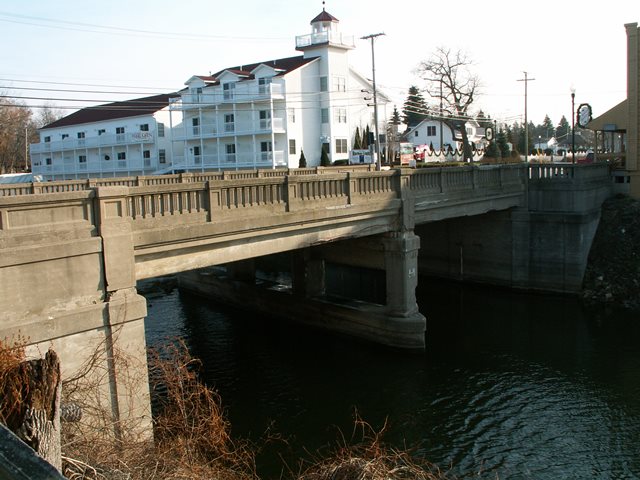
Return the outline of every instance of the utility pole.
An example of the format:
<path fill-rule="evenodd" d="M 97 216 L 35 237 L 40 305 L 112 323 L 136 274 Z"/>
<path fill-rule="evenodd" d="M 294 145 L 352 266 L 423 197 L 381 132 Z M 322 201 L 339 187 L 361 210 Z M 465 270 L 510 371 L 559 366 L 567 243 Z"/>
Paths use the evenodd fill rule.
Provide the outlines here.
<path fill-rule="evenodd" d="M 374 42 L 375 38 L 379 36 L 386 35 L 383 33 L 378 33 L 360 37 L 364 40 L 371 39 L 372 63 L 372 75 L 373 91 L 374 111 L 375 133 L 375 146 L 376 166 L 376 170 L 379 171 L 381 170 L 381 164 L 379 139 L 378 130 L 377 89 L 376 91 L 375 64 Z"/>
<path fill-rule="evenodd" d="M 529 162 L 528 161 L 528 128 L 527 105 L 527 90 L 528 82 L 536 79 L 534 78 L 528 78 L 528 72 L 524 71 L 524 79 L 520 79 L 517 81 L 523 81 L 525 86 L 525 94 L 524 98 L 525 100 L 524 107 L 525 137 L 525 163 Z"/>

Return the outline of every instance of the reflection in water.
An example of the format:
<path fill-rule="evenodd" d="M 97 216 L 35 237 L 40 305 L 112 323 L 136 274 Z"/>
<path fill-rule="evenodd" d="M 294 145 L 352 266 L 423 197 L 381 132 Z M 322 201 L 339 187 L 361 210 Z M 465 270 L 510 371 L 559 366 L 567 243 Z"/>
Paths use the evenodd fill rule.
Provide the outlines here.
<path fill-rule="evenodd" d="M 303 447 L 313 451 L 352 433 L 354 411 L 378 430 L 388 418 L 390 428 L 385 441 L 400 447 L 407 445 L 456 475 L 470 475 L 482 471 L 482 477 L 549 479 L 564 478 L 640 478 L 640 321 L 635 314 L 587 311 L 575 299 L 532 295 L 421 279 L 417 294 L 422 313 L 427 317 L 427 353 L 410 355 L 274 321 L 265 316 L 226 310 L 215 303 L 176 291 L 150 299 L 147 333 L 150 346 L 175 335 L 184 335 L 194 355 L 203 359 L 208 380 L 221 394 L 236 436 L 258 439 L 268 427 L 288 437 L 288 446 L 276 445 L 259 459 L 262 473 L 277 478 L 281 462 L 274 457 L 276 452 L 294 464 Z"/>

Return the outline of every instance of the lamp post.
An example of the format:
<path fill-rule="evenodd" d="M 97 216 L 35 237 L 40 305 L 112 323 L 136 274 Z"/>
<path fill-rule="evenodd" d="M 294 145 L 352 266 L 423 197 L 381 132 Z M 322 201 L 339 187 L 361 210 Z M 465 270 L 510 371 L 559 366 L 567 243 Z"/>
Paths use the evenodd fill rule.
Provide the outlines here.
<path fill-rule="evenodd" d="M 572 124 L 571 122 L 572 128 L 572 163 L 576 164 L 575 163 L 575 87 L 571 86 L 571 91 L 572 115 Z"/>

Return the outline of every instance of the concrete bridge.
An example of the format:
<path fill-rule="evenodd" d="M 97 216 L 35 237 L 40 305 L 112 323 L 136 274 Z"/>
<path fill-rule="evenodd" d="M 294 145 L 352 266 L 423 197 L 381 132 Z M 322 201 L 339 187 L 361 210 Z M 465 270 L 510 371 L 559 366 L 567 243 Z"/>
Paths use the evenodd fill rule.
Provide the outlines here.
<path fill-rule="evenodd" d="M 190 271 L 195 273 L 185 276 L 185 286 L 204 292 L 239 299 L 244 306 L 264 307 L 274 300 L 256 292 L 252 259 L 273 253 L 293 252 L 293 294 L 278 302 L 278 312 L 286 317 L 398 348 L 424 349 L 426 320 L 416 305 L 415 291 L 419 272 L 523 288 L 572 292 L 579 291 L 591 242 L 597 227 L 601 202 L 610 195 L 611 182 L 607 165 L 527 165 L 523 164 L 380 171 L 327 169 L 248 171 L 74 181 L 11 186 L 0 189 L 0 338 L 25 335 L 31 350 L 45 351 L 52 344 L 58 353 L 66 376 L 71 376 L 96 349 L 102 354 L 107 375 L 103 387 L 116 426 L 124 419 L 138 419 L 141 431 L 149 431 L 149 400 L 144 337 L 145 299 L 136 292 L 137 280 Z M 325 262 L 385 270 L 386 302 L 381 305 L 330 302 L 324 295 Z M 209 281 L 201 273 L 203 268 L 226 264 L 228 275 L 224 281 Z M 133 378 L 131 361 L 118 363 L 121 356 L 138 360 Z"/>

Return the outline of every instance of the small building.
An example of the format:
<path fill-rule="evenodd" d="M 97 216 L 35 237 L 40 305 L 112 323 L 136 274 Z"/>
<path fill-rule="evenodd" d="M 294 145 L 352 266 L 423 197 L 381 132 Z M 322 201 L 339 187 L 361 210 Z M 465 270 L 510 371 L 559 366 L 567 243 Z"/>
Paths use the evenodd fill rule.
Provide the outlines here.
<path fill-rule="evenodd" d="M 462 134 L 460 130 L 463 126 L 466 130 L 469 142 L 476 148 L 480 149 L 484 148 L 486 144 L 485 131 L 476 120 L 469 120 L 463 124 L 461 121 L 457 122 L 446 119 L 442 119 L 426 118 L 417 125 L 409 129 L 404 136 L 408 142 L 412 143 L 417 149 L 433 148 L 434 152 L 446 151 L 453 149 L 461 150 L 462 142 Z"/>
<path fill-rule="evenodd" d="M 595 160 L 609 160 L 613 166 L 614 186 L 614 191 L 631 195 L 636 198 L 640 198 L 640 167 L 638 157 L 638 139 L 640 135 L 640 99 L 639 95 L 640 73 L 639 53 L 640 49 L 640 30 L 637 23 L 625 24 L 627 39 L 627 99 L 589 122 L 587 127 L 595 132 L 596 136 Z"/>

